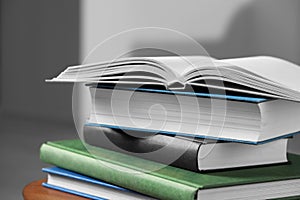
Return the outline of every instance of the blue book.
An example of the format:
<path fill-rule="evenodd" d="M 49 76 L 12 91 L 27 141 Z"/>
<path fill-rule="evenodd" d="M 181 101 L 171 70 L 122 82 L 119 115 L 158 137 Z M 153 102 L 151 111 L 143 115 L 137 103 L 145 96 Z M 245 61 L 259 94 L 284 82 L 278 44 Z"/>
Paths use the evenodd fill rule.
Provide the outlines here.
<path fill-rule="evenodd" d="M 43 186 L 49 188 L 64 192 L 70 193 L 76 195 L 91 199 L 99 200 L 118 199 L 122 200 L 123 199 L 134 199 L 132 200 L 144 199 L 146 200 L 155 199 L 148 196 L 114 185 L 104 182 L 103 181 L 86 176 L 58 167 L 53 167 L 49 168 L 43 168 L 42 171 L 48 173 L 48 177 L 47 182 L 43 183 Z"/>

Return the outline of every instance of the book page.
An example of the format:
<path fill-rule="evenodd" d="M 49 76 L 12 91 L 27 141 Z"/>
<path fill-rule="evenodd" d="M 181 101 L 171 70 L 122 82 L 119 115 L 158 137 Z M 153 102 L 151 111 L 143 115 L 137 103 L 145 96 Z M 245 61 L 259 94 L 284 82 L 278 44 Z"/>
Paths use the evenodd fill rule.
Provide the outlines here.
<path fill-rule="evenodd" d="M 297 65 L 287 61 L 277 58 L 265 56 L 260 56 L 256 57 L 240 58 L 227 59 L 219 60 L 219 61 L 237 66 L 252 73 L 254 73 L 267 79 L 293 90 L 300 92 L 300 67 Z"/>
<path fill-rule="evenodd" d="M 170 69 L 177 74 L 178 78 L 182 78 L 186 73 L 194 69 L 199 68 L 201 69 L 201 66 L 213 65 L 213 58 L 205 56 L 167 56 L 165 57 L 149 57 L 149 59 L 152 59 L 157 61 Z"/>

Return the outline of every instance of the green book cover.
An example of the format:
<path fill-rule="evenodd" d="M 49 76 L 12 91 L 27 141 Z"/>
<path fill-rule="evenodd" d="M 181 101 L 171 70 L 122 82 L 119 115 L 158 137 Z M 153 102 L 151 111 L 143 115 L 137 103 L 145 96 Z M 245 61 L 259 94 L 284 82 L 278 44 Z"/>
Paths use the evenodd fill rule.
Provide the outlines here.
<path fill-rule="evenodd" d="M 254 168 L 240 169 L 206 173 L 198 173 L 181 169 L 134 157 L 100 148 L 89 147 L 89 152 L 80 140 L 63 140 L 65 141 L 49 142 L 42 145 L 40 156 L 43 161 L 57 166 L 93 177 L 145 194 L 161 199 L 180 200 L 195 200 L 198 190 L 221 187 L 245 184 L 292 179 L 296 179 L 300 178 L 300 156 L 289 154 L 290 163 L 281 165 L 267 166 Z"/>

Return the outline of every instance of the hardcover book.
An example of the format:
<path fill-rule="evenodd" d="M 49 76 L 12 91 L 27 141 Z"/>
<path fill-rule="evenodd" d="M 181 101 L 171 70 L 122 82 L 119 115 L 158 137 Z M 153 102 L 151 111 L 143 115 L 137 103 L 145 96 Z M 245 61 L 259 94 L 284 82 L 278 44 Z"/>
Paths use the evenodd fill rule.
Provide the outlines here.
<path fill-rule="evenodd" d="M 151 196 L 155 198 L 169 200 L 222 199 L 265 199 L 280 198 L 300 195 L 300 156 L 289 154 L 289 159 L 290 163 L 281 165 L 260 167 L 245 169 L 221 171 L 202 174 L 168 166 L 157 169 L 161 164 L 154 162 L 138 158 L 99 148 L 95 148 L 93 155 L 87 150 L 80 140 L 64 140 L 66 141 L 48 142 L 42 145 L 40 157 L 45 162 L 73 171 L 92 177 Z"/>
<path fill-rule="evenodd" d="M 43 183 L 43 186 L 60 191 L 65 192 L 84 197 L 95 200 L 108 200 L 106 199 L 115 200 L 129 200 L 127 199 L 138 200 L 142 199 L 145 200 L 154 200 L 154 198 L 149 197 L 126 189 L 121 187 L 104 182 L 103 181 L 86 176 L 64 169 L 57 167 L 52 167 L 50 168 L 43 168 L 42 172 L 48 173 L 47 182 Z"/>
<path fill-rule="evenodd" d="M 90 87 L 90 92 L 93 100 L 89 118 L 87 121 L 87 126 L 97 126 L 111 128 L 119 128 L 125 131 L 132 130 L 143 132 L 151 132 L 170 135 L 177 135 L 237 142 L 253 144 L 259 144 L 268 142 L 273 140 L 290 136 L 299 132 L 300 128 L 300 103 L 281 99 L 273 99 L 256 97 L 226 96 L 227 95 L 211 96 L 205 97 L 203 93 L 182 92 L 178 91 L 173 93 L 165 90 L 137 89 L 134 92 L 129 88 Z"/>
<path fill-rule="evenodd" d="M 222 169 L 261 165 L 287 162 L 287 139 L 282 139 L 259 145 L 253 145 L 228 142 L 218 142 L 210 140 L 196 139 L 192 139 L 184 137 L 178 137 L 158 134 L 151 136 L 138 138 L 131 135 L 141 135 L 141 133 L 133 133 L 131 132 L 128 134 L 119 129 L 113 129 L 91 126 L 84 126 L 84 140 L 87 144 L 138 157 L 145 159 L 150 160 L 196 172 L 200 171 Z"/>

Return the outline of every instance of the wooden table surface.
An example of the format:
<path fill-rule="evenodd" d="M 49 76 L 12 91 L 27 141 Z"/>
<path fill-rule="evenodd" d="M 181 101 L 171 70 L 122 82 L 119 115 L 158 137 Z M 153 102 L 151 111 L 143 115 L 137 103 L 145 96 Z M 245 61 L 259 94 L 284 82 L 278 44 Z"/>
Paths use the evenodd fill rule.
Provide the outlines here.
<path fill-rule="evenodd" d="M 46 179 L 42 179 L 42 180 L 35 181 L 25 186 L 25 187 L 23 190 L 23 196 L 24 200 L 88 200 L 85 198 L 74 195 L 58 191 L 44 187 L 41 184 L 44 182 L 46 182 Z"/>

